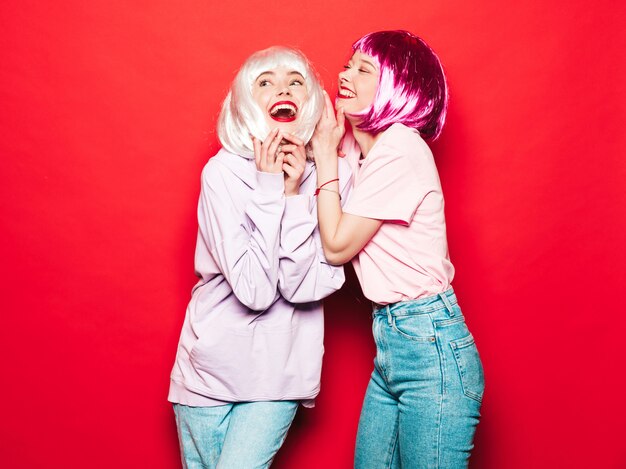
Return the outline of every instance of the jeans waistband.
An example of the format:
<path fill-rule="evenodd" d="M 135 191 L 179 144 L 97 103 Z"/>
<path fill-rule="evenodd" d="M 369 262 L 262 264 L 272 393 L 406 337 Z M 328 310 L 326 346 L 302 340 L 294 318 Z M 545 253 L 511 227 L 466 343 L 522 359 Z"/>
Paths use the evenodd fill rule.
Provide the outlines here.
<path fill-rule="evenodd" d="M 426 314 L 443 309 L 447 309 L 451 317 L 455 314 L 452 306 L 458 303 L 456 296 L 452 287 L 444 292 L 438 294 L 423 298 L 398 302 L 385 305 L 380 305 L 373 302 L 373 316 L 379 315 L 392 316 L 401 316 L 421 314 Z"/>

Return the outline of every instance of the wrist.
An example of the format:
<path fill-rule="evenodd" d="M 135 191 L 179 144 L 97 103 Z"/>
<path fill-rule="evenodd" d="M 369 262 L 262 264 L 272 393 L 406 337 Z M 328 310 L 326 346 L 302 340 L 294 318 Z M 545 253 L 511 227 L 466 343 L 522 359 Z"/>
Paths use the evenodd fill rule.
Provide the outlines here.
<path fill-rule="evenodd" d="M 337 160 L 338 156 L 336 149 L 332 150 L 327 150 L 314 152 L 314 158 L 316 163 L 327 164 L 332 164 L 332 162 Z"/>
<path fill-rule="evenodd" d="M 333 167 L 329 165 L 330 166 L 322 167 L 320 169 L 319 165 L 316 169 L 317 175 L 317 184 L 318 188 L 321 184 L 327 183 L 325 182 L 338 178 L 338 173 L 337 164 Z"/>
<path fill-rule="evenodd" d="M 315 154 L 315 160 L 316 168 L 319 175 L 319 171 L 337 171 L 338 163 L 338 156 L 336 151 L 330 153 L 325 153 Z"/>
<path fill-rule="evenodd" d="M 285 189 L 284 178 L 280 174 L 257 171 L 257 182 L 256 189 L 261 192 L 276 192 L 283 193 Z"/>
<path fill-rule="evenodd" d="M 300 218 L 310 213 L 309 206 L 310 200 L 309 196 L 303 194 L 299 194 L 292 197 L 286 198 L 285 203 L 285 207 L 283 217 L 290 218 Z"/>

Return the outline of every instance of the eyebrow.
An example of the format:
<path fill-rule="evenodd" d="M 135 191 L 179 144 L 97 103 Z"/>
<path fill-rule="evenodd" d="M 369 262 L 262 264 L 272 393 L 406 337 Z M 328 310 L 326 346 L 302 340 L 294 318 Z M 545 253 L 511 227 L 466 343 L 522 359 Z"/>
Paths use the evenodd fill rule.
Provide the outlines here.
<path fill-rule="evenodd" d="M 257 78 L 257 80 L 261 77 L 265 75 L 270 75 L 274 76 L 275 74 L 275 72 L 270 70 L 271 71 L 266 71 L 261 73 Z M 296 71 L 291 71 L 287 73 L 289 76 L 294 75 L 300 76 L 300 77 L 304 79 L 304 77 L 300 72 Z"/>

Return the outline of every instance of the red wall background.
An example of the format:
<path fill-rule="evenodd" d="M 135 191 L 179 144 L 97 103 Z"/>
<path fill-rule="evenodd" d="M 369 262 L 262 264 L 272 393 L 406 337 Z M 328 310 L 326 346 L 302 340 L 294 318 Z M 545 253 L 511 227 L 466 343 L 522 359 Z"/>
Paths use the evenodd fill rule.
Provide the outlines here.
<path fill-rule="evenodd" d="M 451 107 L 446 131 L 434 147 L 445 192 L 451 256 L 458 270 L 454 284 L 485 363 L 487 390 L 472 468 L 626 468 L 624 384 L 626 309 L 623 302 L 626 213 L 626 60 L 626 7 L 619 1 L 425 1 L 384 3 L 373 0 L 307 3 L 137 0 L 81 1 L 3 0 L 0 6 L 0 276 L 0 356 L 2 360 L 0 466 L 10 468 L 172 468 L 180 467 L 173 415 L 166 398 L 170 368 L 192 284 L 200 169 L 218 147 L 214 128 L 220 104 L 239 65 L 253 51 L 277 43 L 299 47 L 313 60 L 332 95 L 336 77 L 352 41 L 371 30 L 404 28 L 423 36 L 436 50 L 446 66 L 451 88 Z M 276 468 L 350 468 L 359 409 L 374 355 L 367 303 L 346 289 L 328 300 L 326 351 L 321 395 L 314 410 L 301 410 L 276 464 Z"/>

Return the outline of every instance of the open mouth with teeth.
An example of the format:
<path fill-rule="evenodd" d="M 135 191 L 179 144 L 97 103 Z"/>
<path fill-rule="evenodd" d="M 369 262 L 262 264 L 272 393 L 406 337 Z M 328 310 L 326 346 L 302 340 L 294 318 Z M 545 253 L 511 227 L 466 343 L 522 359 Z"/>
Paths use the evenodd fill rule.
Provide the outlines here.
<path fill-rule="evenodd" d="M 269 111 L 271 118 L 277 121 L 282 122 L 291 122 L 295 120 L 297 116 L 298 109 L 294 102 L 288 101 L 279 101 L 272 106 Z"/>
<path fill-rule="evenodd" d="M 350 90 L 344 87 L 340 87 L 339 91 L 338 92 L 338 98 L 343 99 L 348 99 L 355 98 L 356 94 Z"/>

